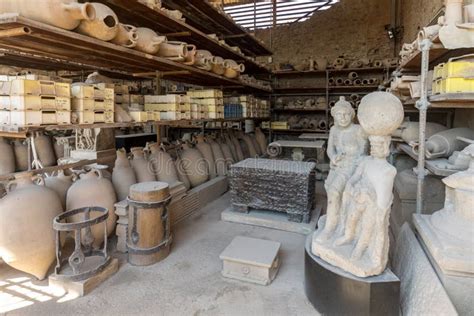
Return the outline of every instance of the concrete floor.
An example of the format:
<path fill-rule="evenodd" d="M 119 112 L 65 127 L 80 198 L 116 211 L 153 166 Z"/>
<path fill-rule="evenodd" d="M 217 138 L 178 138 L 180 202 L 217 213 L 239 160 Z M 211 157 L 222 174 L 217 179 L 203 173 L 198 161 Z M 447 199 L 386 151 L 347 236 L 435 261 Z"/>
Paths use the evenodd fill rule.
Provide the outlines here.
<path fill-rule="evenodd" d="M 173 231 L 175 238 L 170 256 L 160 263 L 147 267 L 133 267 L 126 263 L 125 256 L 121 256 L 120 268 L 117 273 L 87 296 L 80 298 L 73 298 L 51 291 L 46 282 L 31 281 L 28 276 L 12 269 L 4 264 L 0 264 L 0 312 L 22 315 L 50 315 L 65 314 L 88 315 L 128 315 L 132 314 L 151 315 L 318 315 L 306 298 L 304 292 L 304 248 L 305 236 L 293 233 L 220 221 L 220 213 L 230 205 L 230 197 L 227 193 L 175 227 Z M 236 235 L 248 236 L 282 242 L 281 253 L 282 265 L 274 282 L 267 287 L 223 278 L 220 273 L 222 264 L 218 256 Z"/>

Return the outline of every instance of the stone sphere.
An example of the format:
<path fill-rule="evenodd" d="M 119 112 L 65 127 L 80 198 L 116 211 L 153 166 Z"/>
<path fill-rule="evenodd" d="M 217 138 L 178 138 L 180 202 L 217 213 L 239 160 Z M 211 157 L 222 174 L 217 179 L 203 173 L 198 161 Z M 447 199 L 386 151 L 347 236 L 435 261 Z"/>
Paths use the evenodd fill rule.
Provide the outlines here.
<path fill-rule="evenodd" d="M 397 97 L 390 93 L 386 92 L 375 92 L 369 94 L 362 98 L 361 102 L 358 109 L 358 120 L 365 133 L 369 135 L 382 136 L 390 135 L 402 124 L 404 117 L 404 111 L 402 103 Z"/>

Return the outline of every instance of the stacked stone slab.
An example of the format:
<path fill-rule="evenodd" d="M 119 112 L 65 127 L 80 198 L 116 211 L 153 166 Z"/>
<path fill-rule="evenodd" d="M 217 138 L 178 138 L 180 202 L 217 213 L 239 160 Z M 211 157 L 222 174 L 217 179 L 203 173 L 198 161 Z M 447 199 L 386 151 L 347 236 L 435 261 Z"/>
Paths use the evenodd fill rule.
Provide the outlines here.
<path fill-rule="evenodd" d="M 309 223 L 313 206 L 315 190 L 315 172 L 316 164 L 311 162 L 292 161 L 261 159 L 247 159 L 231 166 L 230 177 L 230 187 L 232 198 L 233 211 L 248 212 L 250 208 L 261 210 L 269 210 L 286 213 L 290 221 Z"/>

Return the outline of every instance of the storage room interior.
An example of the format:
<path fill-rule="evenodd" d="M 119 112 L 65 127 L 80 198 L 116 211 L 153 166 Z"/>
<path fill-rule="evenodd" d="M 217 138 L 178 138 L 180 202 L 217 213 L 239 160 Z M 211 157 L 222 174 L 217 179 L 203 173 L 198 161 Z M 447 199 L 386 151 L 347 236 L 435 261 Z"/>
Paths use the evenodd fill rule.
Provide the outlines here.
<path fill-rule="evenodd" d="M 96 0 L 0 0 L 0 315 L 474 315 L 474 0 L 263 0 Z"/>

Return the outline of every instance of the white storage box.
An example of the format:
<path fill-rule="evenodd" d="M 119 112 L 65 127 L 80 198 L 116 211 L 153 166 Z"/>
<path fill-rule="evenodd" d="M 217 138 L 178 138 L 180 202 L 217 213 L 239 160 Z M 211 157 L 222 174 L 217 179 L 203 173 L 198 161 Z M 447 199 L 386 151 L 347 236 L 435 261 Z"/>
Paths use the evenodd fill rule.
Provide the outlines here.
<path fill-rule="evenodd" d="M 11 110 L 22 111 L 28 111 L 30 110 L 34 111 L 38 111 L 42 109 L 42 98 L 38 95 L 12 95 L 10 98 L 10 108 Z"/>
<path fill-rule="evenodd" d="M 148 116 L 147 112 L 143 111 L 130 111 L 129 114 L 135 122 L 145 122 L 148 120 Z"/>
<path fill-rule="evenodd" d="M 86 111 L 93 111 L 95 106 L 95 102 L 94 99 L 72 98 L 72 110 L 75 111 L 81 112 Z"/>
<path fill-rule="evenodd" d="M 55 82 L 53 81 L 49 81 L 41 80 L 40 83 L 41 90 L 40 94 L 44 96 L 56 96 Z"/>
<path fill-rule="evenodd" d="M 114 110 L 114 101 L 105 99 L 106 100 L 95 100 L 94 105 L 94 110 L 97 111 L 102 111 L 113 112 Z"/>
<path fill-rule="evenodd" d="M 61 111 L 71 111 L 71 98 L 67 97 L 57 97 L 59 96 L 55 97 L 55 106 L 56 110 Z"/>
<path fill-rule="evenodd" d="M 94 99 L 94 86 L 90 85 L 78 84 L 74 84 L 76 85 L 72 85 L 71 90 L 72 95 L 74 98 L 83 99 Z"/>
<path fill-rule="evenodd" d="M 58 97 L 71 98 L 71 85 L 68 83 L 59 82 L 55 82 L 55 96 Z"/>
<path fill-rule="evenodd" d="M 42 112 L 40 111 L 11 111 L 10 114 L 10 125 L 17 126 L 40 126 L 42 123 Z"/>
<path fill-rule="evenodd" d="M 114 113 L 112 112 L 95 112 L 94 115 L 94 123 L 114 123 Z"/>
<path fill-rule="evenodd" d="M 5 96 L 1 95 L 0 98 L 0 110 L 10 110 L 11 106 L 10 105 L 10 96 Z"/>
<path fill-rule="evenodd" d="M 75 111 L 71 113 L 71 122 L 74 124 L 93 124 L 94 122 L 95 116 L 93 111 Z"/>
<path fill-rule="evenodd" d="M 144 102 L 147 103 L 162 103 L 160 104 L 167 103 L 180 103 L 182 98 L 181 99 L 181 95 L 169 94 L 171 95 L 145 95 L 144 98 Z"/>
<path fill-rule="evenodd" d="M 41 93 L 41 85 L 39 80 L 13 79 L 10 84 L 11 85 L 10 90 L 10 95 L 35 95 L 39 96 Z"/>
<path fill-rule="evenodd" d="M 0 125 L 10 125 L 10 111 L 4 111 L 0 110 Z"/>
<path fill-rule="evenodd" d="M 70 125 L 71 123 L 71 112 L 69 111 L 56 111 L 56 124 L 61 125 Z"/>

